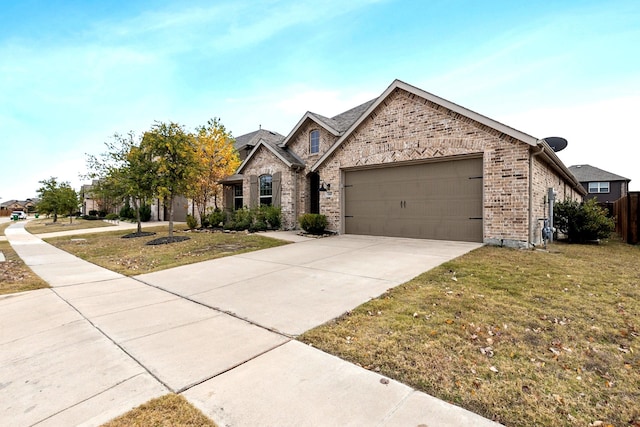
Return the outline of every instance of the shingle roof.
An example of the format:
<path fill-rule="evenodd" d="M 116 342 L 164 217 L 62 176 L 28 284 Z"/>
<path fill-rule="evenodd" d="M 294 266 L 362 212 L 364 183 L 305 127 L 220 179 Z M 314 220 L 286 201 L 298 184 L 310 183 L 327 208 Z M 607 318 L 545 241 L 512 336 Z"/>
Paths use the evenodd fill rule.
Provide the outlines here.
<path fill-rule="evenodd" d="M 351 109 L 344 112 L 331 118 L 331 119 L 336 125 L 336 129 L 341 133 L 345 132 L 378 98 L 375 98 Z"/>
<path fill-rule="evenodd" d="M 235 140 L 234 147 L 238 150 L 245 146 L 255 146 L 258 142 L 261 139 L 267 142 L 274 143 L 278 144 L 284 140 L 284 136 L 276 132 L 271 131 L 264 129 L 260 129 L 253 132 L 236 137 Z"/>
<path fill-rule="evenodd" d="M 578 181 L 583 182 L 608 181 L 630 181 L 630 179 L 612 173 L 595 167 L 587 164 L 582 165 L 575 165 L 568 168 L 571 173 L 575 176 Z"/>

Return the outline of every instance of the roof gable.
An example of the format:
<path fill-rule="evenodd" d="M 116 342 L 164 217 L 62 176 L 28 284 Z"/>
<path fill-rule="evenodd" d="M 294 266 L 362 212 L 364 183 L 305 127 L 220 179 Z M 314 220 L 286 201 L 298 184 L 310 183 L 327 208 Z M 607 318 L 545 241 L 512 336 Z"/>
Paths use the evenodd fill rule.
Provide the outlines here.
<path fill-rule="evenodd" d="M 295 154 L 275 143 L 260 139 L 239 167 L 236 174 L 241 174 L 243 169 L 249 164 L 254 156 L 262 146 L 263 147 L 270 152 L 282 162 L 289 167 L 304 167 L 304 162 L 295 155 Z"/>
<path fill-rule="evenodd" d="M 578 181 L 583 182 L 606 181 L 630 181 L 630 179 L 621 176 L 598 168 L 587 164 L 582 165 L 573 165 L 568 168 L 571 173 L 575 176 Z"/>
<path fill-rule="evenodd" d="M 353 108 L 337 115 L 331 118 L 326 117 L 316 113 L 308 112 L 304 115 L 288 135 L 283 142 L 285 146 L 291 141 L 296 134 L 303 126 L 307 120 L 311 120 L 321 126 L 333 135 L 338 137 L 344 134 L 351 126 L 367 109 L 375 100 L 374 99 Z"/>
<path fill-rule="evenodd" d="M 530 145 L 534 146 L 538 145 L 539 140 L 532 136 L 522 132 L 468 109 L 418 88 L 396 79 L 379 97 L 356 108 L 362 107 L 363 110 L 355 119 L 336 142 L 323 154 L 311 168 L 312 172 L 316 170 L 349 136 L 355 130 L 397 89 L 401 89 L 412 94 L 423 98 L 445 108 L 482 124 Z M 351 110 L 343 114 L 349 113 L 353 110 Z"/>

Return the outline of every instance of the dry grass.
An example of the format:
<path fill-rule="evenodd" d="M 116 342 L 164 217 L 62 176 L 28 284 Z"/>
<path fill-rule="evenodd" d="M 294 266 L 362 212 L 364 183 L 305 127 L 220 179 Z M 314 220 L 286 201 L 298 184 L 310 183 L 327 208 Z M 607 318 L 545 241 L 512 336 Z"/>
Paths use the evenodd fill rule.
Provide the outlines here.
<path fill-rule="evenodd" d="M 607 242 L 600 245 L 552 245 L 549 252 L 512 250 L 494 247 L 484 247 L 424 274 L 359 307 L 341 318 L 306 333 L 300 339 L 326 351 L 509 426 L 599 425 L 640 426 L 640 349 L 638 345 L 640 304 L 640 248 L 616 242 Z"/>
<path fill-rule="evenodd" d="M 0 294 L 6 294 L 26 291 L 49 287 L 47 283 L 40 279 L 18 256 L 8 242 L 0 242 L 0 251 L 3 253 L 6 260 L 5 262 L 0 262 Z"/>
<path fill-rule="evenodd" d="M 4 236 L 5 234 L 5 229 L 13 223 L 14 222 L 8 222 L 0 224 L 0 236 Z"/>
<path fill-rule="evenodd" d="M 189 403 L 184 397 L 174 394 L 170 394 L 154 399 L 103 425 L 103 427 L 126 427 L 137 426 L 144 427 L 152 426 L 159 427 L 216 427 L 215 423 L 204 415 L 196 408 Z"/>
<path fill-rule="evenodd" d="M 71 220 L 68 218 L 59 217 L 57 222 L 53 223 L 53 218 L 44 218 L 31 220 L 25 225 L 25 229 L 32 234 L 39 234 L 63 231 L 82 229 L 106 227 L 112 226 L 114 225 L 101 220 L 87 220 L 75 218 Z"/>
<path fill-rule="evenodd" d="M 48 243 L 86 260 L 116 272 L 127 275 L 137 275 L 193 263 L 286 244 L 286 242 L 254 234 L 236 233 L 185 232 L 177 229 L 175 236 L 189 236 L 189 240 L 162 245 L 151 246 L 144 244 L 167 234 L 167 225 L 155 227 L 145 228 L 144 232 L 153 231 L 159 233 L 149 237 L 121 238 L 132 231 L 104 232 L 46 239 Z"/>

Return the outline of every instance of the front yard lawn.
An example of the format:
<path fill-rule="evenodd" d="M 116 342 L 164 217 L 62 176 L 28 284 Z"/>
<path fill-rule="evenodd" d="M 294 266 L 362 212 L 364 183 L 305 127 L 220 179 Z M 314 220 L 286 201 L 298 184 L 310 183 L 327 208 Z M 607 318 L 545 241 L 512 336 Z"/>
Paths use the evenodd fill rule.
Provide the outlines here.
<path fill-rule="evenodd" d="M 6 294 L 26 291 L 49 287 L 48 284 L 41 279 L 28 267 L 24 263 L 15 252 L 8 242 L 4 241 L 0 243 L 0 250 L 4 255 L 5 261 L 0 263 L 0 294 Z"/>
<path fill-rule="evenodd" d="M 167 225 L 145 228 L 144 232 L 156 232 L 157 234 L 145 237 L 127 238 L 121 237 L 136 230 L 95 233 L 44 239 L 49 243 L 81 258 L 116 272 L 127 275 L 137 275 L 193 263 L 286 244 L 287 242 L 258 235 L 242 233 L 185 232 L 178 229 L 173 235 L 178 236 L 188 236 L 189 240 L 161 245 L 145 245 L 150 241 L 167 235 Z"/>
<path fill-rule="evenodd" d="M 597 245 L 552 244 L 549 252 L 516 250 L 496 247 L 484 247 L 445 264 L 393 289 L 336 320 L 305 333 L 300 339 L 318 348 L 509 426 L 549 426 L 564 425 L 587 426 L 640 426 L 640 317 L 640 248 L 612 241 Z"/>
<path fill-rule="evenodd" d="M 70 218 L 59 217 L 57 222 L 53 223 L 53 218 L 43 218 L 31 220 L 25 225 L 25 229 L 32 234 L 39 234 L 80 229 L 106 227 L 113 226 L 113 224 L 100 220 L 86 220 L 78 218 L 73 218 L 70 222 Z"/>

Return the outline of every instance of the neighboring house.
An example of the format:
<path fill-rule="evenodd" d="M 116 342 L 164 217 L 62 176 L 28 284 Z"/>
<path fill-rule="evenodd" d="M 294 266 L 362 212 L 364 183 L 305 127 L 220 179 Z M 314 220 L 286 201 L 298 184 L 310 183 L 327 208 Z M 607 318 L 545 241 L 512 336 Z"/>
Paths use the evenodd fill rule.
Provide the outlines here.
<path fill-rule="evenodd" d="M 27 199 L 22 201 L 18 200 L 9 200 L 0 204 L 0 211 L 7 212 L 11 212 L 15 210 L 19 210 L 27 212 L 32 212 L 35 210 L 38 200 L 39 199 Z"/>
<path fill-rule="evenodd" d="M 558 200 L 581 200 L 586 192 L 546 142 L 533 137 L 396 79 L 379 97 L 331 118 L 307 112 L 286 137 L 262 129 L 238 138 L 251 148 L 235 174 L 223 182 L 225 207 L 253 206 L 269 204 L 281 206 L 284 228 L 295 228 L 297 219 L 302 213 L 320 213 L 327 216 L 330 230 L 341 233 L 483 242 L 518 247 L 527 247 L 539 243 L 541 222 L 548 208 L 546 197 L 549 188 L 554 188 Z"/>
<path fill-rule="evenodd" d="M 594 198 L 600 203 L 612 203 L 621 198 L 627 195 L 629 186 L 630 179 L 608 172 L 590 165 L 585 164 L 570 166 L 569 169 L 575 177 L 582 185 L 588 193 L 586 199 Z"/>
<path fill-rule="evenodd" d="M 81 213 L 84 215 L 88 215 L 92 211 L 96 211 L 100 210 L 100 208 L 97 201 L 92 193 L 93 186 L 97 184 L 97 180 L 93 180 L 91 184 L 82 184 L 80 191 L 80 197 L 82 201 L 81 208 Z"/>

